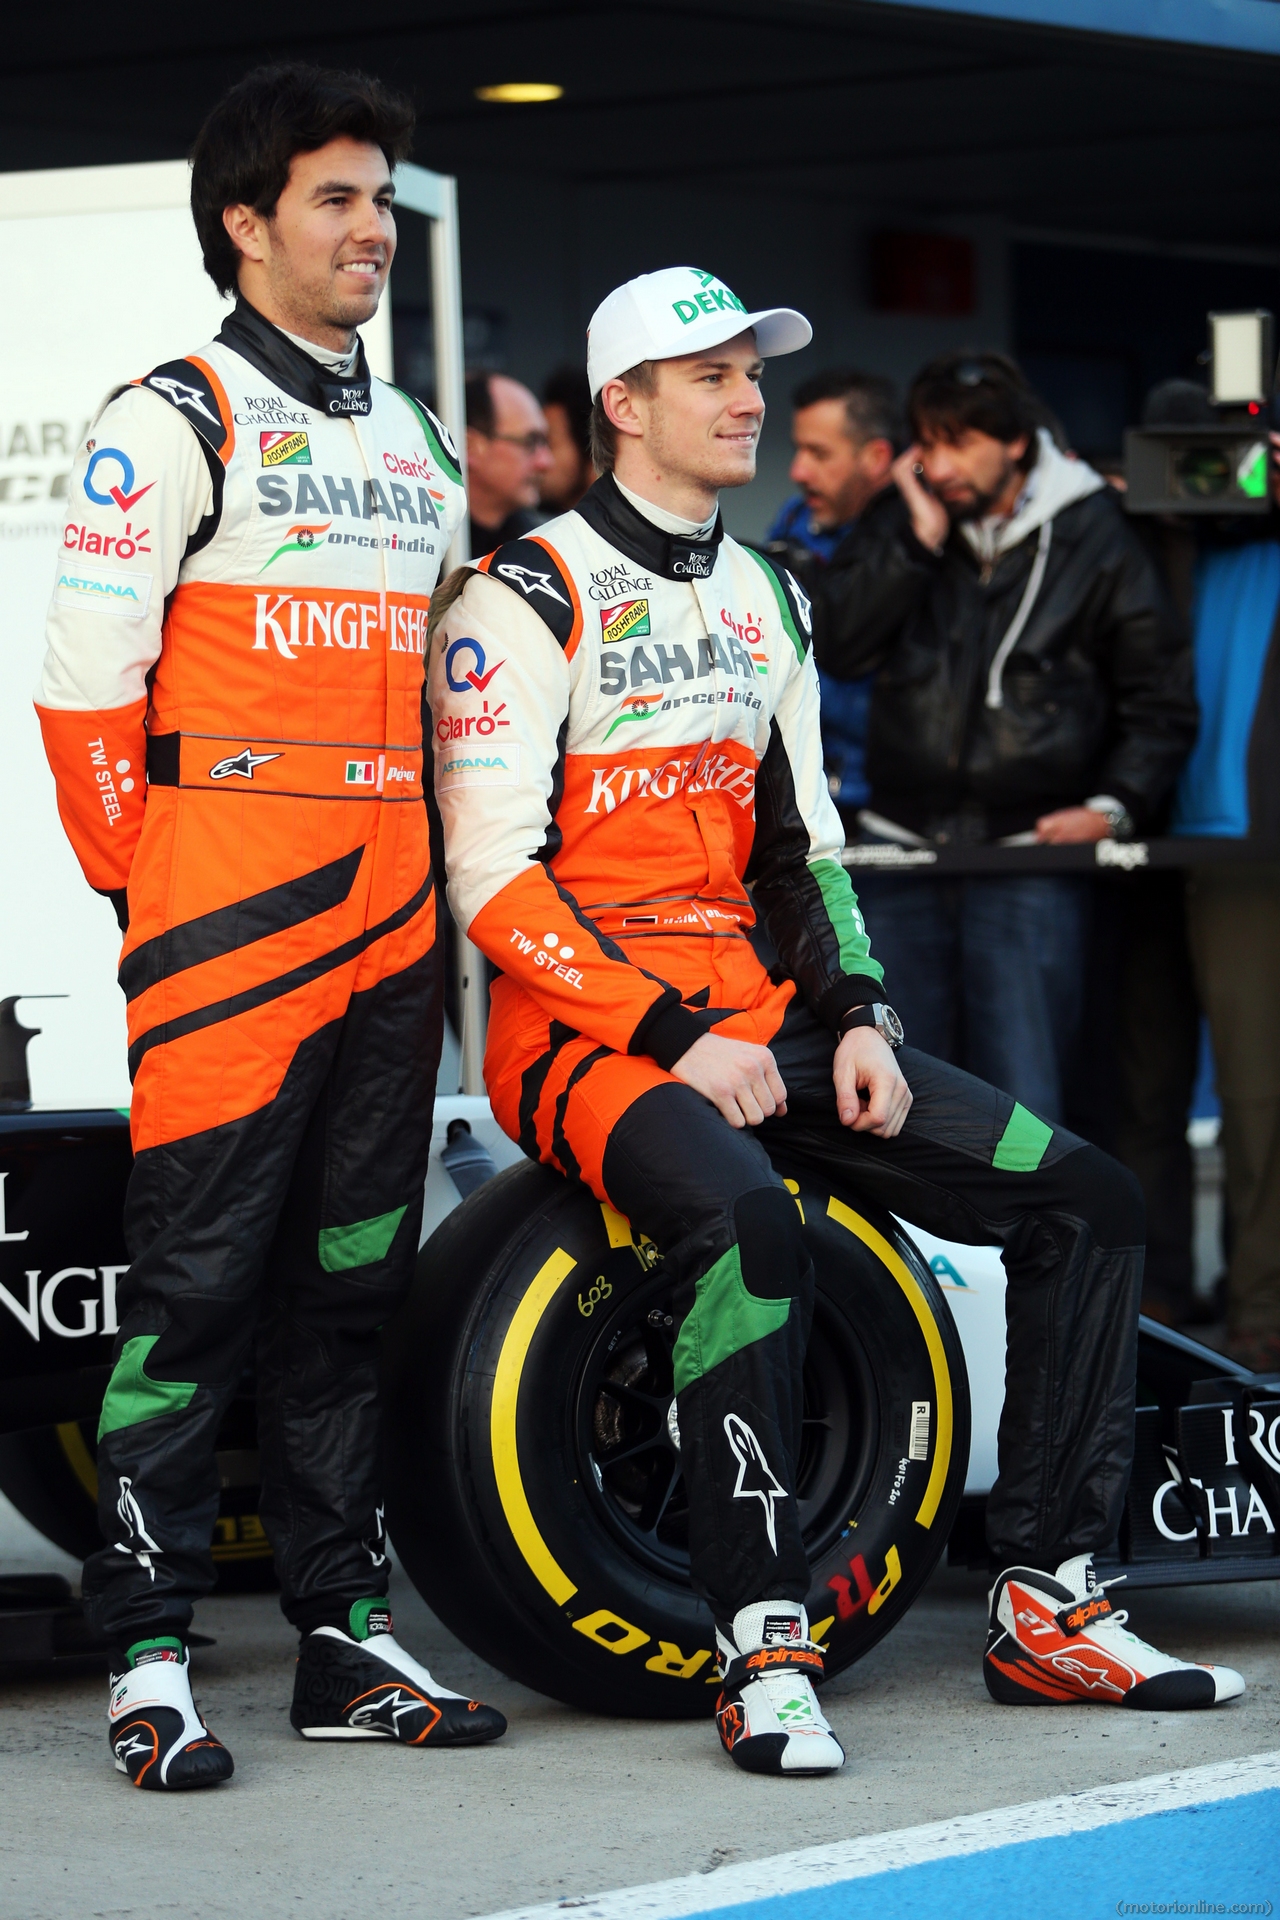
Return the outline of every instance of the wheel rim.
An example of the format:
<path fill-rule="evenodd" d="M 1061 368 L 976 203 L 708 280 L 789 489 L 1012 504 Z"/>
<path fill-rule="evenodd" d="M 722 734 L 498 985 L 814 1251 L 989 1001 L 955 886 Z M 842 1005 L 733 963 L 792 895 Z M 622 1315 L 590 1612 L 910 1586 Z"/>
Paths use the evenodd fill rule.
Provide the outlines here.
<path fill-rule="evenodd" d="M 688 1506 L 678 1445 L 669 1417 L 673 1404 L 673 1352 L 678 1318 L 672 1302 L 673 1287 L 660 1269 L 627 1288 L 629 1260 L 613 1268 L 615 1304 L 608 1314 L 593 1314 L 593 1336 L 581 1366 L 573 1402 L 574 1442 L 581 1482 L 609 1530 L 647 1567 L 682 1585 L 689 1586 Z M 881 1422 L 873 1371 L 857 1331 L 833 1300 L 819 1291 L 803 1377 L 802 1435 L 796 1478 L 802 1532 L 810 1561 L 815 1564 L 855 1519 L 875 1465 Z"/>

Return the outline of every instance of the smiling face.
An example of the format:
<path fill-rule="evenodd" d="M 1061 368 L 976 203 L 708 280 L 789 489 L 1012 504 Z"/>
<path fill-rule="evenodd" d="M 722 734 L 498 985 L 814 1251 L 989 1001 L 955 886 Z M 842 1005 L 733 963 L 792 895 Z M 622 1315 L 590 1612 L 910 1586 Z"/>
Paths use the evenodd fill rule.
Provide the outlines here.
<path fill-rule="evenodd" d="M 222 218 L 241 255 L 238 290 L 265 317 L 286 330 L 340 350 L 352 345 L 355 329 L 373 317 L 385 286 L 396 246 L 392 182 L 385 156 L 379 147 L 344 136 L 293 158 L 289 178 L 270 216 L 242 204 L 226 208 Z"/>
<path fill-rule="evenodd" d="M 618 431 L 615 470 L 619 479 L 647 498 L 661 500 L 675 492 L 690 500 L 690 517 L 705 517 L 712 509 L 719 489 L 747 484 L 755 477 L 758 443 L 766 407 L 758 386 L 763 366 L 751 330 L 703 353 L 657 361 L 652 395 L 628 389 L 621 379 L 607 382 L 602 392 L 607 410 Z"/>

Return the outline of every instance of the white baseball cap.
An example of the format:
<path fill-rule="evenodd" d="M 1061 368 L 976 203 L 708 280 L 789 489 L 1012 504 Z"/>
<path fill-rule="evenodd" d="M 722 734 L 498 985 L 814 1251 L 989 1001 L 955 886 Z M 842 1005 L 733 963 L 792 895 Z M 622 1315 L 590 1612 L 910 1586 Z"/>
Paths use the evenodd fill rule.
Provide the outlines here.
<path fill-rule="evenodd" d="M 813 328 L 803 315 L 788 307 L 749 312 L 718 276 L 690 267 L 674 267 L 638 277 L 611 292 L 595 311 L 588 328 L 588 376 L 593 401 L 605 383 L 646 360 L 660 360 L 699 352 L 724 343 L 750 328 L 755 330 L 758 353 L 765 358 L 798 350 L 810 343 Z"/>

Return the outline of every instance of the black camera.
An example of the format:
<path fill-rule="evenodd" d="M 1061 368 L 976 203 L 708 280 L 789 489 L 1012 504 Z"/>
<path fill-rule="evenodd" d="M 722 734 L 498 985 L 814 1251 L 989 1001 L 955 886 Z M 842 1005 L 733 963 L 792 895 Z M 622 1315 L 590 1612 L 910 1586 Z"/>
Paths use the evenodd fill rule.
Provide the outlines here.
<path fill-rule="evenodd" d="M 1210 389 L 1202 391 L 1187 383 L 1174 383 L 1191 402 L 1167 410 L 1174 416 L 1125 432 L 1125 510 L 1135 514 L 1219 515 L 1265 514 L 1269 511 L 1270 429 L 1276 423 L 1274 321 L 1270 311 L 1209 314 Z"/>

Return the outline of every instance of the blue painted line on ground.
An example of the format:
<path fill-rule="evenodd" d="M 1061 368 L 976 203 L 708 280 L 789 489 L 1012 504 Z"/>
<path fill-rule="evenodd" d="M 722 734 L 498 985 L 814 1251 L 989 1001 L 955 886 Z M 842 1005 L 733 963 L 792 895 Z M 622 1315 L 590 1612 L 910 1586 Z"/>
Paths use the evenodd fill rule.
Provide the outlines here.
<path fill-rule="evenodd" d="M 1109 1913 L 1267 1913 L 1280 1903 L 1280 1751 L 1271 1751 L 958 1816 L 924 1825 L 875 1833 L 638 1886 L 513 1909 L 489 1920 L 560 1920 L 565 1908 L 581 1909 L 581 1920 L 843 1920 L 864 1912 L 878 1920 L 932 1920 L 954 1908 L 1008 1920 L 1100 1920 Z"/>
<path fill-rule="evenodd" d="M 1082 1833 L 1021 1842 L 772 1897 L 706 1910 L 700 1920 L 849 1920 L 856 1912 L 875 1916 L 875 1920 L 934 1920 L 949 1912 L 978 1916 L 1034 1914 L 1037 1920 L 1101 1920 L 1122 1910 L 1122 1902 L 1143 1913 L 1269 1912 L 1280 1899 L 1280 1789 L 1155 1814 Z"/>

